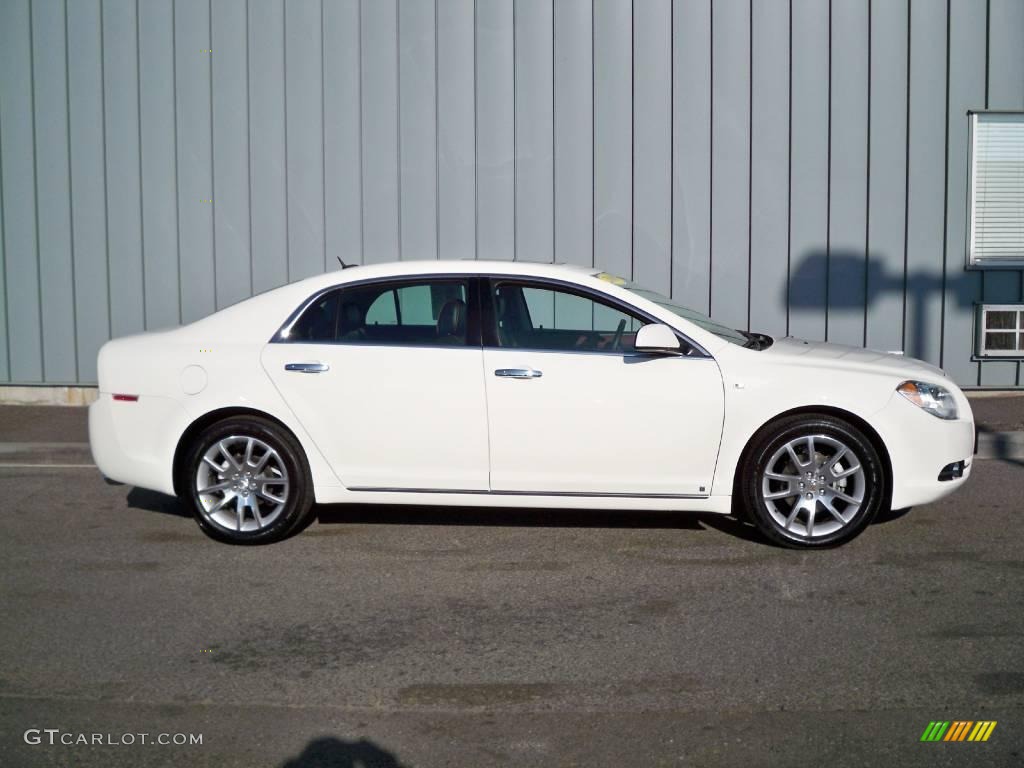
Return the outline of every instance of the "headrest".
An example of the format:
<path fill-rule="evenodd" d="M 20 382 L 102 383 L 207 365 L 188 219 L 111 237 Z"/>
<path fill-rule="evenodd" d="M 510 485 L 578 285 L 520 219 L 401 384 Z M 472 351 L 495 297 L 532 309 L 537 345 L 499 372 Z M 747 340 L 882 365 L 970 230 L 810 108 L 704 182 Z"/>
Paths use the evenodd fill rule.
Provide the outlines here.
<path fill-rule="evenodd" d="M 451 336 L 464 338 L 466 330 L 467 307 L 465 302 L 459 299 L 450 299 L 442 307 L 437 319 L 437 337 Z"/>

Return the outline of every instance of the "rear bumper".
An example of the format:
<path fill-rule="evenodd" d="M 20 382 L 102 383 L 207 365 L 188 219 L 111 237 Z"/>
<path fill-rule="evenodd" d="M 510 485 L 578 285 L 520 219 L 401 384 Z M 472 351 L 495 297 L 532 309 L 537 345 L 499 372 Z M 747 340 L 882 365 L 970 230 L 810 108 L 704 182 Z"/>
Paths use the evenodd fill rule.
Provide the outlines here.
<path fill-rule="evenodd" d="M 182 434 L 189 422 L 186 412 L 178 402 L 170 398 L 143 395 L 135 402 L 114 401 L 110 393 L 102 393 L 89 409 L 89 441 L 94 461 L 103 475 L 115 481 L 169 494 L 174 494 L 172 466 L 177 436 Z"/>
<path fill-rule="evenodd" d="M 946 421 L 928 414 L 899 395 L 894 395 L 893 400 L 873 419 L 890 455 L 893 477 L 892 508 L 897 509 L 931 503 L 951 494 L 966 482 L 972 470 L 975 441 L 975 425 L 968 405 L 962 408 L 964 418 Z M 961 476 L 939 481 L 939 475 L 948 465 L 962 461 L 966 463 Z"/>

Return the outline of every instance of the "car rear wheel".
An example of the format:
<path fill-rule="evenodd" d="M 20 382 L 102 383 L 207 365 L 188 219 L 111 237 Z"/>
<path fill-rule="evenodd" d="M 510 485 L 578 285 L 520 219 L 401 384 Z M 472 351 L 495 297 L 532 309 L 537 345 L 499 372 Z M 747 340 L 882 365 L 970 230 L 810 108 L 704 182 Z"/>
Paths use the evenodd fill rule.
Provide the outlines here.
<path fill-rule="evenodd" d="M 860 430 L 843 420 L 828 415 L 797 415 L 769 424 L 755 435 L 741 473 L 742 497 L 751 520 L 768 539 L 783 546 L 798 548 L 820 548 L 841 545 L 861 533 L 879 511 L 885 497 L 885 476 L 878 452 Z"/>
<path fill-rule="evenodd" d="M 313 500 L 309 472 L 300 447 L 292 436 L 272 421 L 256 417 L 240 416 L 220 421 L 205 429 L 194 442 L 185 463 L 187 475 L 186 498 L 201 529 L 209 536 L 219 541 L 236 544 L 262 544 L 280 540 L 302 527 L 311 512 Z"/>

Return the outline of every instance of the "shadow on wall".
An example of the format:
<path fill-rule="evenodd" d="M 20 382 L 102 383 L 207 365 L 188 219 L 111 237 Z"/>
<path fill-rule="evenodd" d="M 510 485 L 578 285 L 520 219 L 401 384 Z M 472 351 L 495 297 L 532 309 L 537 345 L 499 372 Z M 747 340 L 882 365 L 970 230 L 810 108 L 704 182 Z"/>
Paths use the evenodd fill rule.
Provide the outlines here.
<path fill-rule="evenodd" d="M 879 254 L 869 253 L 866 270 L 864 252 L 834 250 L 829 253 L 818 251 L 810 253 L 791 274 L 788 296 L 790 307 L 826 311 L 830 308 L 868 310 L 884 294 L 906 295 L 905 351 L 910 357 L 923 358 L 927 353 L 926 311 L 929 300 L 941 300 L 943 290 L 947 291 L 947 303 L 962 308 L 972 308 L 977 298 L 977 279 L 963 270 L 946 272 L 945 281 L 940 271 L 924 270 L 888 273 Z M 825 285 L 844 287 L 841 291 L 826 291 Z M 784 286 L 783 305 L 787 301 Z"/>
<path fill-rule="evenodd" d="M 346 741 L 332 737 L 322 737 L 310 741 L 299 755 L 282 763 L 281 768 L 404 768 L 394 754 L 383 749 L 371 741 L 363 739 L 356 741 Z"/>

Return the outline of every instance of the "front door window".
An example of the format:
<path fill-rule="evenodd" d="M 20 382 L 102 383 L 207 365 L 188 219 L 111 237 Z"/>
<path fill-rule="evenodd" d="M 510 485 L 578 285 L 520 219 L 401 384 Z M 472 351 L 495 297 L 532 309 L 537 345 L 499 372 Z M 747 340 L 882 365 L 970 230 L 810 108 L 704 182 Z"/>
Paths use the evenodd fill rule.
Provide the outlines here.
<path fill-rule="evenodd" d="M 557 288 L 510 281 L 496 282 L 493 293 L 499 347 L 563 352 L 570 351 L 624 353 L 633 352 L 636 333 L 645 323 L 641 318 L 583 294 Z"/>

